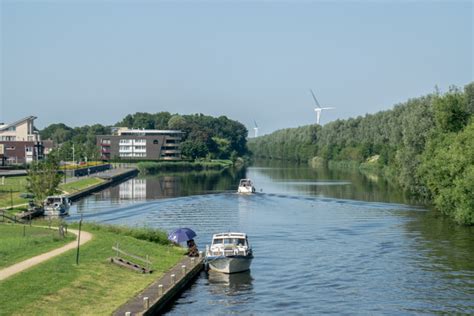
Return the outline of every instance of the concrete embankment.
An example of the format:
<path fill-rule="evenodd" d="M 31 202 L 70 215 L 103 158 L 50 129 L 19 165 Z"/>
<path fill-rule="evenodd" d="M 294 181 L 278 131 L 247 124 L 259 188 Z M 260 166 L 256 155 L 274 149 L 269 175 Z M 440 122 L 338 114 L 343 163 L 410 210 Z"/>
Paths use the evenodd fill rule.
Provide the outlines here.
<path fill-rule="evenodd" d="M 118 168 L 116 169 L 112 169 L 102 173 L 94 174 L 94 177 L 100 178 L 105 180 L 105 182 L 96 185 L 72 194 L 68 195 L 68 196 L 73 202 L 88 195 L 102 190 L 112 185 L 130 178 L 134 177 L 138 174 L 138 170 L 135 168 Z"/>
<path fill-rule="evenodd" d="M 203 268 L 203 256 L 194 258 L 186 257 L 154 282 L 143 291 L 135 297 L 131 299 L 112 314 L 119 316 L 133 315 L 154 315 L 158 314 L 189 284 L 194 280 L 197 275 Z"/>

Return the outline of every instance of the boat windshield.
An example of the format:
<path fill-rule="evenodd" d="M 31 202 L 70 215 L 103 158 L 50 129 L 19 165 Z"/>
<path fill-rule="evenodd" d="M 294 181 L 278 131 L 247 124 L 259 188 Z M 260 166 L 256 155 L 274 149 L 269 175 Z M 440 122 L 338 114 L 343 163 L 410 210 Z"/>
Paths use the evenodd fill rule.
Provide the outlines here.
<path fill-rule="evenodd" d="M 243 238 L 217 238 L 213 240 L 213 244 L 218 244 L 233 245 L 244 246 L 245 244 L 245 239 Z"/>
<path fill-rule="evenodd" d="M 241 180 L 240 182 L 240 186 L 251 186 L 251 181 L 249 180 Z"/>

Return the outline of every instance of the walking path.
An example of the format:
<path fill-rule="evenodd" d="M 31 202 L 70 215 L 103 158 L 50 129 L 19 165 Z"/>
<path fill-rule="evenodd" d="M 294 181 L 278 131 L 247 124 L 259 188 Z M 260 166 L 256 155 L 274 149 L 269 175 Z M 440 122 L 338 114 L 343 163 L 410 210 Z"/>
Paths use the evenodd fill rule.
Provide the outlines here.
<path fill-rule="evenodd" d="M 50 259 L 76 247 L 77 247 L 77 237 L 76 240 L 65 245 L 61 247 L 23 261 L 0 270 L 0 281 L 5 279 L 15 274 L 23 271 L 31 267 Z M 81 230 L 80 246 L 86 243 L 92 239 L 92 234 Z M 71 232 L 77 236 L 79 232 L 77 230 L 69 229 L 67 231 Z"/>

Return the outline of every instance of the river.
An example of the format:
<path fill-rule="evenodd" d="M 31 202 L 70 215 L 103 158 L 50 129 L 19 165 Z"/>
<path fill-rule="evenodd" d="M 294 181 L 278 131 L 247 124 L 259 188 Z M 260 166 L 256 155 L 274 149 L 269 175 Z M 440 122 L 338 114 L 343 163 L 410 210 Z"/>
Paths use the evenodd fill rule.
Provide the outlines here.
<path fill-rule="evenodd" d="M 108 223 L 161 228 L 168 231 L 180 227 L 191 227 L 198 233 L 197 244 L 202 251 L 210 241 L 213 233 L 224 231 L 242 231 L 247 233 L 254 250 L 255 258 L 249 272 L 231 275 L 202 272 L 196 280 L 166 312 L 170 315 L 196 314 L 211 315 L 234 314 L 310 314 L 333 313 L 341 314 L 474 313 L 474 228 L 460 227 L 411 200 L 380 178 L 353 172 L 315 170 L 308 167 L 260 162 L 244 170 L 235 171 L 174 174 L 135 178 L 82 200 L 71 208 L 71 220 L 77 220 L 79 212 L 83 213 L 84 220 Z M 257 187 L 258 194 L 243 196 L 235 194 L 239 178 L 250 177 Z"/>

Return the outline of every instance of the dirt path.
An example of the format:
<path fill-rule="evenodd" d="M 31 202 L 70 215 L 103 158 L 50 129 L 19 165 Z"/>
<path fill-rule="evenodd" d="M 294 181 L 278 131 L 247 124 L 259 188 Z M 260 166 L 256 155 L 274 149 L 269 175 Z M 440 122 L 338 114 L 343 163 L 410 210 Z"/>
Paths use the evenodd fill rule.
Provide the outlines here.
<path fill-rule="evenodd" d="M 73 249 L 77 247 L 77 237 L 76 240 L 65 245 L 61 247 L 31 258 L 15 264 L 8 267 L 0 270 L 0 281 L 5 279 L 15 274 L 23 271 L 27 269 L 40 263 L 50 259 L 67 251 Z M 80 246 L 86 243 L 92 239 L 92 234 L 81 230 Z M 71 232 L 77 236 L 79 231 L 71 229 L 68 229 L 68 232 Z"/>

